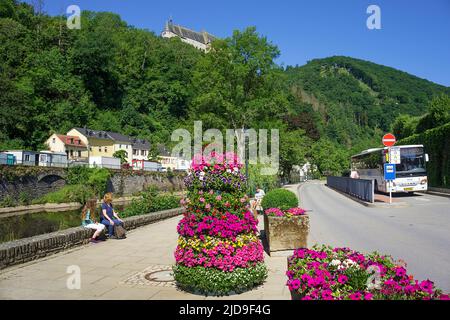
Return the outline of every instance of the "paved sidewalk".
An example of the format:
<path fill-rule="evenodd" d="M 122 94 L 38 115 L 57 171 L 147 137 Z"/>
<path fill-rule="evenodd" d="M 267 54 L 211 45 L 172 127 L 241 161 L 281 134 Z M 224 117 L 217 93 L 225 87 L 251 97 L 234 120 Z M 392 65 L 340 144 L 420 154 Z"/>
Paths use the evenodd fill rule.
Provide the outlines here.
<path fill-rule="evenodd" d="M 172 283 L 156 282 L 149 282 L 143 277 L 146 273 L 159 270 L 168 270 L 174 262 L 173 254 L 177 241 L 176 227 L 181 216 L 139 228 L 130 232 L 126 240 L 111 240 L 101 243 L 87 245 L 32 262 L 0 271 L 0 299 L 179 299 L 290 299 L 289 289 L 285 285 L 286 257 L 270 257 L 266 254 L 266 264 L 269 270 L 268 280 L 261 286 L 251 291 L 242 294 L 225 297 L 207 297 L 188 293 L 178 290 Z M 66 272 L 68 267 L 74 265 L 79 266 L 81 271 L 81 289 L 68 290 L 66 282 L 71 275 Z M 264 225 L 260 218 L 260 226 Z"/>

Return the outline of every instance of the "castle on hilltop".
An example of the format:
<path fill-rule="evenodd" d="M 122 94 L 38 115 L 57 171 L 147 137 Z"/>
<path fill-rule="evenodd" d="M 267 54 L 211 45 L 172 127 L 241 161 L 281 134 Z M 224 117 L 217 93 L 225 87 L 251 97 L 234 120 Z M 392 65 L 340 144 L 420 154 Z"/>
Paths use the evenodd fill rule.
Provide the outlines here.
<path fill-rule="evenodd" d="M 162 37 L 166 38 L 179 37 L 182 41 L 191 45 L 198 49 L 202 50 L 206 52 L 209 51 L 211 42 L 217 38 L 205 31 L 198 32 L 179 25 L 173 24 L 171 19 L 166 22 L 165 27 L 161 35 Z"/>

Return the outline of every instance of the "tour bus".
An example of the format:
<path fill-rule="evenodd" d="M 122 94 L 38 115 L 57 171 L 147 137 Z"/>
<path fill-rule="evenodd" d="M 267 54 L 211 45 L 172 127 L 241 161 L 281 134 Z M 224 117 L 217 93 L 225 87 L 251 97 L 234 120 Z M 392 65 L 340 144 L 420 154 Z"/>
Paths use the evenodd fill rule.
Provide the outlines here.
<path fill-rule="evenodd" d="M 400 164 L 396 164 L 396 179 L 389 183 L 384 180 L 384 164 L 389 162 L 388 148 L 377 148 L 369 149 L 351 157 L 351 177 L 363 179 L 375 179 L 375 191 L 386 192 L 402 192 L 427 191 L 427 183 L 426 162 L 428 162 L 428 154 L 424 153 L 424 149 L 423 145 L 403 145 L 395 147 L 400 149 Z"/>

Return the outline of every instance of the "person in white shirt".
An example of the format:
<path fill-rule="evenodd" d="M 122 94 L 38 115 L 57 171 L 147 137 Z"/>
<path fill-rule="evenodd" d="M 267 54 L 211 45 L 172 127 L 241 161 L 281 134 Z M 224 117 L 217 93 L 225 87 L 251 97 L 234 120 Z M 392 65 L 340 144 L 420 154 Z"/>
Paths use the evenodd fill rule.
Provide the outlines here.
<path fill-rule="evenodd" d="M 262 214 L 263 209 L 261 205 L 262 200 L 265 195 L 265 194 L 264 190 L 258 187 L 257 187 L 255 196 L 256 204 L 255 208 L 256 212 L 256 216 L 257 218 L 257 213 Z"/>

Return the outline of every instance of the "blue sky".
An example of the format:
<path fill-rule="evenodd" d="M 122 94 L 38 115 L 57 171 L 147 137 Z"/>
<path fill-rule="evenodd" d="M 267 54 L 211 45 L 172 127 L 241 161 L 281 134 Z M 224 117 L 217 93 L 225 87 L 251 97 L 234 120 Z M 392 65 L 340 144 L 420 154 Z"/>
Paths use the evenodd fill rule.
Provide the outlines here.
<path fill-rule="evenodd" d="M 336 55 L 344 55 L 371 61 L 396 68 L 443 85 L 450 86 L 450 0 L 415 1 L 411 0 L 343 0 L 339 1 L 325 0 L 280 0 L 276 1 L 254 0 L 225 0 L 221 1 L 195 0 L 186 1 L 176 0 L 164 1 L 138 0 L 46 0 L 44 9 L 49 15 L 64 14 L 68 5 L 77 4 L 82 10 L 107 11 L 118 13 L 128 24 L 160 33 L 166 20 L 171 16 L 175 22 L 195 30 L 205 30 L 219 37 L 229 37 L 234 29 L 243 29 L 248 26 L 256 26 L 259 33 L 264 35 L 281 49 L 281 55 L 277 63 L 285 65 L 304 65 L 308 60 Z M 367 7 L 372 4 L 378 5 L 381 10 L 381 30 L 369 30 L 366 26 L 366 21 L 369 16 L 366 12 Z"/>

